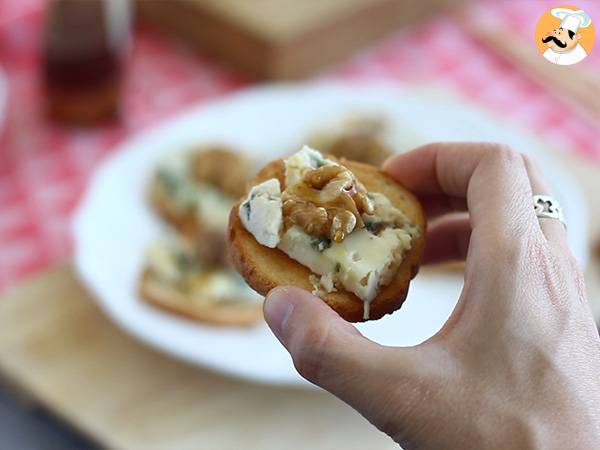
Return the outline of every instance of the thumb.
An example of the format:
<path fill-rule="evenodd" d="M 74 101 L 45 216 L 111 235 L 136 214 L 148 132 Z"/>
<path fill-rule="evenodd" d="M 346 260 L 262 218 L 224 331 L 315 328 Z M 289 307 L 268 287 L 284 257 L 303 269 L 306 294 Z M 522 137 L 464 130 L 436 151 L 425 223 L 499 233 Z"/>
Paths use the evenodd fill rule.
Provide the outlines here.
<path fill-rule="evenodd" d="M 334 394 L 369 418 L 372 406 L 385 398 L 385 387 L 390 384 L 390 361 L 392 357 L 397 361 L 399 356 L 396 349 L 381 346 L 367 339 L 352 325 L 344 320 L 323 301 L 306 291 L 295 287 L 279 287 L 272 290 L 265 299 L 264 314 L 268 325 L 290 354 L 297 370 L 304 378 Z"/>

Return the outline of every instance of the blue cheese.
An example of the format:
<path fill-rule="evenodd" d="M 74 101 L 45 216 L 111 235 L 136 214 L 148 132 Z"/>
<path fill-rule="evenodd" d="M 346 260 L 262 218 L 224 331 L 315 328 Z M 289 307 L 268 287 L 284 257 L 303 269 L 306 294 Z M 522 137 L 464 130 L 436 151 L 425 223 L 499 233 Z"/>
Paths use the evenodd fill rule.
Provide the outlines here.
<path fill-rule="evenodd" d="M 198 273 L 196 282 L 192 284 L 191 294 L 194 299 L 200 302 L 210 299 L 214 303 L 231 303 L 244 304 L 260 303 L 264 298 L 247 286 L 243 279 L 237 273 L 230 269 L 223 269 Z"/>
<path fill-rule="evenodd" d="M 226 229 L 230 210 L 236 200 L 218 188 L 208 183 L 196 181 L 190 173 L 191 160 L 193 156 L 193 152 L 182 152 L 170 156 L 161 162 L 158 172 L 159 180 L 167 191 L 173 206 L 179 210 L 194 212 L 199 221 L 214 230 L 221 231 Z"/>
<path fill-rule="evenodd" d="M 228 268 L 215 269 L 204 267 L 200 261 L 194 257 L 193 250 L 187 245 L 185 241 L 174 235 L 168 234 L 151 242 L 146 253 L 148 269 L 163 283 L 170 285 L 184 293 L 187 299 L 196 303 L 245 303 L 250 304 L 260 302 L 263 298 L 247 286 L 243 279 L 234 271 Z"/>
<path fill-rule="evenodd" d="M 214 230 L 224 230 L 227 228 L 229 213 L 235 202 L 231 196 L 225 194 L 220 190 L 206 183 L 198 183 L 196 190 L 196 214 L 198 219 Z"/>
<path fill-rule="evenodd" d="M 278 247 L 290 257 L 311 269 L 316 274 L 322 275 L 319 285 L 320 289 L 332 284 L 322 277 L 331 277 L 334 282 L 342 286 L 346 290 L 353 293 L 367 303 L 371 302 L 376 295 L 380 287 L 388 283 L 398 267 L 402 259 L 402 255 L 412 247 L 412 237 L 408 232 L 402 229 L 388 228 L 382 231 L 379 235 L 375 235 L 364 229 L 357 230 L 349 235 L 340 243 L 332 242 L 328 248 L 319 251 L 318 246 L 313 245 L 314 238 L 308 235 L 298 226 L 293 226 L 284 233 Z"/>
<path fill-rule="evenodd" d="M 174 239 L 164 239 L 153 241 L 146 249 L 146 256 L 148 267 L 154 274 L 165 282 L 174 283 L 178 282 L 181 278 L 182 273 L 178 266 L 177 259 L 177 254 L 172 250 L 175 246 Z"/>
<path fill-rule="evenodd" d="M 373 206 L 373 214 L 363 214 L 363 219 L 366 227 L 377 235 L 377 231 L 387 228 L 401 228 L 414 237 L 419 234 L 418 227 L 411 223 L 407 216 L 401 211 L 393 206 L 387 197 L 382 194 L 373 192 L 368 194 Z"/>
<path fill-rule="evenodd" d="M 330 274 L 320 276 L 313 274 L 309 275 L 309 280 L 313 288 L 312 294 L 320 296 L 328 293 L 337 291 L 334 280 L 333 273 L 328 273 Z"/>
<path fill-rule="evenodd" d="M 282 224 L 282 205 L 280 185 L 278 179 L 272 178 L 253 187 L 250 191 L 245 201 L 240 205 L 238 213 L 241 220 L 244 226 L 256 239 L 261 244 L 271 248 L 276 248 L 280 238 L 280 231 Z"/>
<path fill-rule="evenodd" d="M 337 165 L 336 163 L 323 157 L 320 152 L 305 145 L 301 150 L 296 153 L 285 160 L 285 180 L 286 186 L 291 186 L 300 182 L 305 173 L 313 169 L 328 165 Z"/>

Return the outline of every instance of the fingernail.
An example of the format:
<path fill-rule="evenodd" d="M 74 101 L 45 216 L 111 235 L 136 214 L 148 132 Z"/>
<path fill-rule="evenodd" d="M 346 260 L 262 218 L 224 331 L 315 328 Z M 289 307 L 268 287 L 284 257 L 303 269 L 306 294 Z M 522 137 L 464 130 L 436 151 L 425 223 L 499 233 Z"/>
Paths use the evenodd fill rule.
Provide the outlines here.
<path fill-rule="evenodd" d="M 291 301 L 289 291 L 284 287 L 279 287 L 270 291 L 265 300 L 264 307 L 264 313 L 265 319 L 272 330 L 283 343 L 283 332 L 291 314 L 294 308 L 294 305 Z"/>
<path fill-rule="evenodd" d="M 393 160 L 395 155 L 393 155 L 388 157 L 387 157 L 385 161 L 381 164 L 381 170 L 386 173 L 392 163 Z"/>

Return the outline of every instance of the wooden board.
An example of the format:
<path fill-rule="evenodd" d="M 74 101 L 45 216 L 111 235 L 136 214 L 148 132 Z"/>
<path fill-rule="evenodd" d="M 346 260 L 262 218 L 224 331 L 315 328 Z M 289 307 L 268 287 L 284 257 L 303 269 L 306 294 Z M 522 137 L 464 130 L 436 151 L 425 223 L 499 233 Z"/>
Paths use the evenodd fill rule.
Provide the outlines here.
<path fill-rule="evenodd" d="M 71 267 L 67 265 L 55 269 L 22 285 L 0 301 L 0 373 L 12 384 L 105 447 L 113 449 L 278 449 L 397 449 L 392 441 L 369 425 L 363 418 L 341 402 L 324 392 L 269 387 L 234 380 L 178 362 L 135 341 L 108 321 L 75 279 Z"/>
<path fill-rule="evenodd" d="M 194 46 L 206 50 L 237 68 L 259 79 L 291 79 L 305 76 L 320 68 L 336 62 L 402 26 L 414 23 L 459 2 L 448 0 L 407 0 L 400 2 L 396 0 L 324 0 L 299 2 L 294 0 L 257 0 L 249 1 L 227 0 L 137 0 L 137 16 L 142 22 L 156 26 L 170 34 L 177 36 Z"/>

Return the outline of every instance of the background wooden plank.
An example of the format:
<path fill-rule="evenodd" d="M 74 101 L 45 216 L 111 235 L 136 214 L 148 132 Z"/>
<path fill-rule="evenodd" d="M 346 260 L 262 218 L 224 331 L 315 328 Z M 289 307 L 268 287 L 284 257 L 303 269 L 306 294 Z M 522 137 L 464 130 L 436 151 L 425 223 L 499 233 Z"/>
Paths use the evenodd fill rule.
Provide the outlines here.
<path fill-rule="evenodd" d="M 98 309 L 75 279 L 70 266 L 63 266 L 25 284 L 0 301 L 0 373 L 21 387 L 37 400 L 103 446 L 116 449 L 196 449 L 201 448 L 290 449 L 307 448 L 390 449 L 397 448 L 391 440 L 374 429 L 359 415 L 340 401 L 324 392 L 261 386 L 226 378 L 171 359 L 140 344 L 116 328 Z"/>
<path fill-rule="evenodd" d="M 255 0 L 251 1 L 223 0 L 137 0 L 137 17 L 143 22 L 158 28 L 216 56 L 253 77 L 261 79 L 297 79 L 339 61 L 393 31 L 414 23 L 450 7 L 466 1 L 436 0 L 327 0 L 300 2 L 289 0 Z"/>

